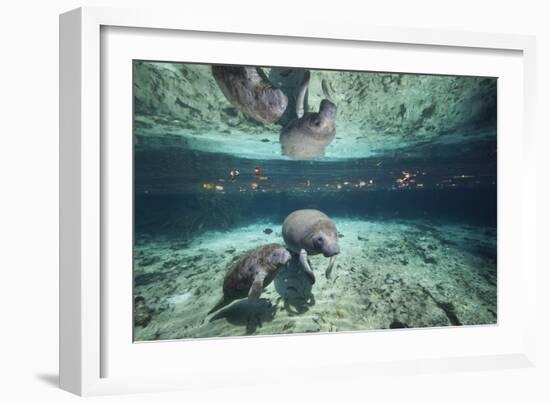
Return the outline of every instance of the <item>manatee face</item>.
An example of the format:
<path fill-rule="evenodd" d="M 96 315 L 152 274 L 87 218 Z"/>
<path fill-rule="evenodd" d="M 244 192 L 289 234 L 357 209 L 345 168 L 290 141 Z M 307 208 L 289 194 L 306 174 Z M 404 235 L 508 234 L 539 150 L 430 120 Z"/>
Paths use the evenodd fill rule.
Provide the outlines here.
<path fill-rule="evenodd" d="M 336 120 L 336 111 L 337 109 L 335 104 L 326 99 L 325 99 L 321 101 L 319 115 L 324 122 L 334 124 L 335 118 Z"/>
<path fill-rule="evenodd" d="M 336 233 L 329 233 L 321 231 L 312 236 L 311 242 L 314 249 L 320 253 L 322 253 L 324 257 L 331 257 L 336 255 L 340 253 L 340 249 L 338 243 L 338 238 Z"/>
<path fill-rule="evenodd" d="M 311 209 L 304 209 L 294 211 L 285 218 L 282 229 L 282 235 L 288 249 L 295 253 L 299 253 L 303 249 L 310 255 L 322 254 L 327 257 L 333 256 L 339 253 L 337 230 L 335 223 L 325 214 L 319 210 Z"/>
<path fill-rule="evenodd" d="M 271 254 L 268 259 L 272 264 L 277 265 L 284 265 L 288 263 L 291 259 L 291 255 L 287 249 L 283 247 L 282 247 L 275 249 Z"/>
<path fill-rule="evenodd" d="M 322 157 L 324 156 L 326 146 L 330 144 L 335 137 L 336 127 L 336 106 L 328 100 L 324 99 L 320 105 L 319 113 L 306 113 L 301 118 L 293 120 L 281 131 L 280 140 L 283 155 L 286 155 L 293 159 L 300 160 L 307 160 Z"/>

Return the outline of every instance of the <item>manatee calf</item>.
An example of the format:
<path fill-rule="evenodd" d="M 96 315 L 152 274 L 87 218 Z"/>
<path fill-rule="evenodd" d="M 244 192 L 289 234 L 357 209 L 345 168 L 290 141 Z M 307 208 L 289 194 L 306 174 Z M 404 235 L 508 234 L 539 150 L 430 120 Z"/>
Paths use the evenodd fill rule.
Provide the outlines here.
<path fill-rule="evenodd" d="M 225 96 L 231 103 L 247 116 L 261 123 L 274 123 L 278 121 L 286 110 L 288 103 L 288 99 L 282 90 L 274 88 L 261 69 L 255 67 L 214 65 L 212 68 L 213 75 L 218 85 Z"/>
<path fill-rule="evenodd" d="M 248 297 L 249 301 L 254 302 L 258 300 L 263 289 L 271 283 L 278 270 L 290 261 L 291 255 L 284 246 L 277 244 L 268 244 L 257 248 L 244 254 L 232 267 L 225 276 L 223 284 L 223 296 L 220 300 L 208 313 L 209 314 L 222 308 L 235 300 Z"/>
<path fill-rule="evenodd" d="M 293 159 L 300 160 L 307 160 L 325 156 L 325 147 L 331 143 L 335 136 L 336 126 L 336 107 L 330 100 L 325 99 L 321 101 L 320 108 L 318 113 L 308 112 L 302 116 L 291 121 L 281 132 L 279 140 L 282 146 L 282 153 Z"/>
<path fill-rule="evenodd" d="M 306 273 L 310 276 L 313 283 L 316 280 L 307 260 L 308 255 L 313 255 L 322 254 L 326 257 L 330 257 L 330 261 L 325 273 L 326 277 L 329 278 L 333 267 L 336 255 L 340 252 L 336 227 L 332 220 L 325 214 L 320 211 L 312 209 L 305 209 L 295 211 L 286 217 L 283 224 L 282 232 L 283 238 L 288 248 L 293 252 L 299 256 L 299 260 Z"/>

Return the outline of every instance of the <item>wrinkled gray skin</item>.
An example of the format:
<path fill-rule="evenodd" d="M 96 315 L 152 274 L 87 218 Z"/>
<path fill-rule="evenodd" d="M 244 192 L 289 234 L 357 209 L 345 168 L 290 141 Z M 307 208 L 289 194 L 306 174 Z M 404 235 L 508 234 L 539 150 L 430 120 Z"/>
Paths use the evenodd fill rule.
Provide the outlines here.
<path fill-rule="evenodd" d="M 235 300 L 247 297 L 249 301 L 256 302 L 259 298 L 263 289 L 271 283 L 277 272 L 281 268 L 289 262 L 291 258 L 291 254 L 284 246 L 277 244 L 269 244 L 258 247 L 251 251 L 247 252 L 234 264 L 224 277 L 223 288 L 223 296 L 220 300 L 208 313 L 209 314 L 222 308 Z"/>
<path fill-rule="evenodd" d="M 277 123 L 287 108 L 288 102 L 287 96 L 279 89 L 274 88 L 265 75 L 259 68 L 254 67 L 214 65 L 212 68 L 213 75 L 219 87 L 227 99 L 244 114 L 257 121 L 263 123 Z"/>
<path fill-rule="evenodd" d="M 297 255 L 301 265 L 310 278 L 312 282 L 315 282 L 315 278 L 307 259 L 308 255 L 324 254 L 322 255 L 331 259 L 325 273 L 327 279 L 330 277 L 336 256 L 340 251 L 336 226 L 328 216 L 320 211 L 312 209 L 304 209 L 295 211 L 286 217 L 283 224 L 282 232 L 283 238 L 289 250 Z"/>
<path fill-rule="evenodd" d="M 308 112 L 301 117 L 293 120 L 281 131 L 280 138 L 283 154 L 295 160 L 309 160 L 325 156 L 325 148 L 333 141 L 336 131 L 336 107 L 330 100 L 325 99 L 321 101 L 320 108 L 318 113 Z"/>

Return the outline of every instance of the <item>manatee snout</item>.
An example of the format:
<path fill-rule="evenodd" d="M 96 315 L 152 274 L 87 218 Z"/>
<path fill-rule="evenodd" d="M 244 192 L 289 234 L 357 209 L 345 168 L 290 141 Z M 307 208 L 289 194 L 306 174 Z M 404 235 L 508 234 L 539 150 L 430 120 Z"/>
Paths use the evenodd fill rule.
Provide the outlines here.
<path fill-rule="evenodd" d="M 326 99 L 324 99 L 321 101 L 319 114 L 322 120 L 327 119 L 333 122 L 336 118 L 336 113 L 337 109 L 335 104 L 330 101 Z"/>
<path fill-rule="evenodd" d="M 273 251 L 273 252 L 270 257 L 270 260 L 272 264 L 279 265 L 285 265 L 290 261 L 292 256 L 291 255 L 289 251 L 285 248 L 281 247 Z"/>
<path fill-rule="evenodd" d="M 336 237 L 336 233 L 332 234 L 332 233 L 327 234 L 323 231 L 324 232 L 319 232 L 313 235 L 311 242 L 312 249 L 318 253 L 322 253 L 324 257 L 331 257 L 336 255 L 340 253 L 340 248 L 338 245 L 338 238 Z"/>
<path fill-rule="evenodd" d="M 337 239 L 336 237 L 328 236 L 323 234 L 318 235 L 313 241 L 314 246 L 319 252 L 323 254 L 324 257 L 331 257 L 336 255 L 340 253 L 340 250 Z"/>
<path fill-rule="evenodd" d="M 334 243 L 330 245 L 323 249 L 323 253 L 322 251 L 324 257 L 331 257 L 336 255 L 340 253 L 340 251 L 339 247 L 337 243 Z"/>

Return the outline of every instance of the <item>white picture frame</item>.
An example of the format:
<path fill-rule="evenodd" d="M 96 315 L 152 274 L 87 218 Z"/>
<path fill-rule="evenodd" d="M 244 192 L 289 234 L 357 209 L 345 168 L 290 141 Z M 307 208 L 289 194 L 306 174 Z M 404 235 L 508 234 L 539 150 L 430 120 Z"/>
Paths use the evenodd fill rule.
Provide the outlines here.
<path fill-rule="evenodd" d="M 273 382 L 296 382 L 296 378 L 328 381 L 380 374 L 409 374 L 423 372 L 459 371 L 533 366 L 535 361 L 535 319 L 530 317 L 535 305 L 536 272 L 534 244 L 525 235 L 535 231 L 534 200 L 534 141 L 535 41 L 530 36 L 373 27 L 318 21 L 304 17 L 290 30 L 274 21 L 205 18 L 148 10 L 123 10 L 81 7 L 60 16 L 60 384 L 62 388 L 80 395 L 110 394 L 235 385 L 243 386 Z M 515 94 L 508 104 L 499 88 L 499 177 L 505 175 L 514 186 L 499 183 L 499 322 L 497 326 L 485 327 L 347 333 L 330 335 L 259 337 L 134 344 L 126 335 L 127 317 L 119 318 L 128 303 L 126 286 L 118 306 L 110 297 L 114 284 L 121 284 L 127 271 L 117 278 L 110 275 L 110 259 L 124 259 L 123 253 L 113 249 L 130 232 L 131 221 L 115 219 L 116 214 L 106 214 L 116 208 L 109 197 L 114 181 L 119 189 L 128 189 L 127 176 L 132 164 L 115 167 L 109 159 L 116 155 L 124 162 L 131 144 L 110 135 L 114 124 L 126 133 L 131 122 L 124 118 L 111 122 L 112 108 L 127 114 L 131 96 L 131 72 L 119 87 L 106 77 L 128 67 L 123 60 L 112 69 L 104 58 L 132 57 L 131 37 L 139 35 L 144 49 L 158 44 L 148 57 L 154 60 L 153 53 L 162 60 L 174 61 L 173 46 L 188 33 L 192 33 L 191 41 L 205 37 L 234 39 L 275 46 L 286 43 L 304 48 L 320 45 L 364 51 L 369 46 L 391 50 L 396 54 L 381 57 L 409 72 L 468 74 L 491 71 L 490 64 L 502 64 L 505 94 Z M 244 55 L 235 47 L 233 51 L 243 63 L 273 65 L 273 59 L 259 53 Z M 252 355 L 265 352 L 268 357 L 257 363 L 237 362 L 244 348 Z M 191 45 L 179 56 L 187 61 L 201 61 L 198 46 Z M 456 58 L 452 69 L 437 64 L 437 52 Z M 353 62 L 344 57 L 329 61 L 332 67 L 341 68 Z M 228 62 L 229 53 L 208 56 L 210 62 Z M 234 365 L 239 376 L 224 374 L 227 363 Z M 408 52 L 420 52 L 425 58 L 402 58 Z M 262 367 L 276 369 L 277 374 L 261 372 Z M 475 61 L 488 57 L 487 67 Z M 242 371 L 249 371 L 255 377 L 242 377 Z M 471 64 L 460 62 L 472 54 Z M 197 50 L 196 56 L 188 58 L 192 48 Z M 510 155 L 515 150 L 518 159 L 512 161 Z M 127 234 L 117 238 L 117 228 Z M 136 368 L 136 362 L 144 363 L 144 368 Z M 501 264 L 505 274 L 501 280 Z M 394 346 L 392 355 L 387 347 Z"/>

